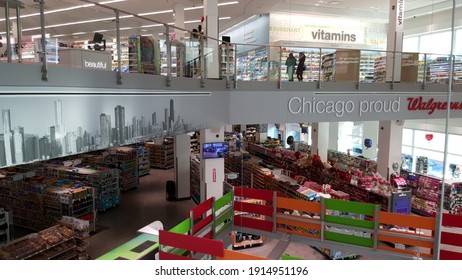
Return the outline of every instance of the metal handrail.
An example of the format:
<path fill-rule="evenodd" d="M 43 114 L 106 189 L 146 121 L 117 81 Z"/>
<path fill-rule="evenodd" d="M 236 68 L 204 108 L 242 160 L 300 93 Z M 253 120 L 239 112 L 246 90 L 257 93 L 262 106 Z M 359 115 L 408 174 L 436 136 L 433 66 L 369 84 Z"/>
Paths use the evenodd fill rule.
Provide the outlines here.
<path fill-rule="evenodd" d="M 150 22 L 159 24 L 165 27 L 166 31 L 167 59 L 167 70 L 166 85 L 170 87 L 171 72 L 172 68 L 171 61 L 171 49 L 172 43 L 169 39 L 169 29 L 175 29 L 183 31 L 194 36 L 199 36 L 202 50 L 200 57 L 205 57 L 201 63 L 201 85 L 204 86 L 206 78 L 205 71 L 206 57 L 211 55 L 215 52 L 204 54 L 203 49 L 205 40 L 208 40 L 230 44 L 221 40 L 197 32 L 193 32 L 180 27 L 153 19 L 120 9 L 103 4 L 98 3 L 93 0 L 79 0 L 82 2 L 88 3 L 99 7 L 114 11 L 116 15 L 116 30 L 118 34 L 117 44 L 120 49 L 120 35 L 119 14 L 121 13 Z M 237 89 L 238 83 L 237 68 L 238 62 L 237 58 L 240 45 L 246 48 L 261 48 L 274 49 L 279 48 L 279 61 L 274 60 L 278 68 L 277 75 L 278 88 L 282 89 L 282 77 L 281 73 L 282 57 L 282 50 L 285 46 L 270 44 L 256 44 L 252 43 L 248 44 L 237 43 L 233 43 L 235 53 L 233 54 L 235 58 L 233 64 L 233 75 L 234 83 L 233 87 Z M 403 51 L 390 51 L 377 49 L 359 48 L 359 52 L 375 52 L 385 54 L 382 56 L 392 55 L 393 57 L 408 53 Z M 418 53 L 424 55 L 424 71 L 421 83 L 424 90 L 426 82 L 427 66 L 427 59 L 432 56 L 448 56 L 444 54 L 428 53 Z M 307 49 L 318 49 L 320 55 L 326 50 L 337 50 L 334 48 L 322 48 L 298 45 L 291 45 L 290 48 Z M 45 47 L 42 56 L 43 63 L 42 72 L 42 80 L 47 81 L 47 70 L 45 52 Z M 321 88 L 322 78 L 322 66 L 320 62 L 319 66 L 317 83 L 319 88 Z M 120 67 L 117 74 L 117 83 L 122 84 L 122 75 Z M 228 88 L 230 81 L 230 71 L 226 72 L 226 83 Z M 44 11 L 41 10 L 41 20 L 42 30 L 44 27 Z M 266 81 L 270 80 L 269 67 L 268 68 Z M 391 87 L 393 87 L 396 77 L 392 77 Z M 395 61 L 393 59 L 393 66 L 392 75 L 394 76 Z M 198 59 L 195 58 L 185 63 L 186 65 Z M 359 89 L 360 77 L 358 79 L 356 88 Z M 120 65 L 120 51 L 118 51 L 118 60 Z M 46 44 L 46 40 L 42 39 L 42 44 Z M 267 64 L 270 64 L 269 55 Z M 7 50 L 11 53 L 11 47 Z M 450 75 L 454 81 L 454 75 Z M 447 71 L 454 71 L 454 68 Z M 39 3 L 44 0 L 38 0 Z M 217 49 L 220 47 L 217 44 Z"/>

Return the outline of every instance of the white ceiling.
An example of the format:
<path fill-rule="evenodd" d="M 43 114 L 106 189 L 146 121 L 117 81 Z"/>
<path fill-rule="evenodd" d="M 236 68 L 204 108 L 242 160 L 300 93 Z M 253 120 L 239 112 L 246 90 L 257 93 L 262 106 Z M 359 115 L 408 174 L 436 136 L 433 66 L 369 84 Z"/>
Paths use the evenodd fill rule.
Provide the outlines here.
<path fill-rule="evenodd" d="M 277 11 L 293 13 L 309 13 L 313 14 L 359 18 L 371 21 L 388 22 L 389 0 L 284 0 L 280 1 L 272 0 L 238 0 L 238 4 L 228 5 L 219 7 L 219 17 L 230 18 L 219 21 L 220 31 L 228 28 L 255 14 L 261 14 Z M 108 30 L 104 32 L 107 37 L 115 36 L 114 12 L 98 6 L 93 6 L 46 14 L 46 20 L 47 32 L 53 36 L 67 34 L 63 39 L 72 40 L 90 39 L 95 31 Z M 186 8 L 198 7 L 204 4 L 204 0 L 119 0 L 120 2 L 107 4 L 108 6 L 135 14 L 173 10 L 176 4 L 182 4 Z M 452 6 L 452 1 L 438 0 L 405 0 L 406 17 L 417 16 L 448 9 Z M 40 19 L 37 13 L 39 12 L 38 5 L 34 0 L 23 0 L 25 7 L 21 10 L 23 27 L 25 36 L 39 34 Z M 145 27 L 156 24 L 147 20 L 132 18 L 123 18 L 121 21 L 122 35 L 155 33 L 164 31 L 164 27 Z M 47 12 L 79 6 L 88 5 L 85 1 L 77 0 L 45 0 L 45 11 Z M 196 27 L 203 13 L 203 9 L 185 10 L 185 21 L 197 21 L 186 24 L 185 28 L 191 30 Z M 168 23 L 174 22 L 174 17 L 172 12 L 151 15 L 146 15 L 145 18 Z M 0 8 L 0 33 L 5 31 L 5 10 Z M 92 20 L 94 22 L 77 24 L 70 23 Z M 231 2 L 233 0 L 218 0 L 219 3 Z M 15 11 L 11 8 L 10 17 L 15 16 Z M 90 0 L 96 2 L 102 2 L 111 0 Z M 457 4 L 461 5 L 462 0 L 457 0 Z M 24 17 L 31 14 L 35 14 L 35 16 Z M 122 13 L 122 17 L 127 15 Z"/>

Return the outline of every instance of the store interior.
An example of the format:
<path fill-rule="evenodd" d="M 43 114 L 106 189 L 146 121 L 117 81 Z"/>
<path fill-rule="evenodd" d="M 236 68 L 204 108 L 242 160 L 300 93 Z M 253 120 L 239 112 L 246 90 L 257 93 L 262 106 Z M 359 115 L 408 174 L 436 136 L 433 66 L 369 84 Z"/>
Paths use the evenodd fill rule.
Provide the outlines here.
<path fill-rule="evenodd" d="M 420 217 L 434 217 L 438 212 L 436 188 L 442 179 L 443 165 L 433 141 L 442 141 L 437 134 L 439 120 L 434 120 L 421 130 L 422 121 L 403 123 L 402 161 L 397 163 L 388 181 L 377 172 L 377 146 L 378 122 L 358 122 L 330 123 L 330 143 L 337 147 L 329 147 L 326 162 L 311 152 L 313 132 L 312 124 L 272 124 L 230 125 L 223 128 L 223 142 L 201 143 L 201 131 L 167 138 L 161 141 L 150 141 L 98 151 L 0 169 L 2 188 L 1 200 L 8 233 L 1 251 L 3 258 L 47 259 L 155 259 L 158 252 L 157 240 L 147 238 L 143 230 L 159 220 L 165 229 L 175 229 L 197 207 L 209 201 L 206 197 L 207 190 L 200 173 L 201 165 L 210 163 L 216 168 L 217 160 L 222 162 L 223 170 L 213 171 L 224 174 L 224 182 L 215 183 L 222 188 L 216 196 L 229 195 L 234 188 L 243 186 L 255 189 L 276 191 L 278 196 L 314 203 L 326 200 L 354 201 L 378 207 L 382 211 Z M 236 226 L 215 236 L 232 250 L 257 257 L 272 259 L 290 258 L 309 259 L 394 259 L 402 256 L 373 253 L 340 244 L 335 247 L 321 248 L 308 240 L 298 239 L 293 234 L 300 229 L 276 236 L 242 232 L 243 226 Z M 461 216 L 462 204 L 460 192 L 460 163 L 456 149 L 452 151 L 452 157 L 447 161 L 444 211 L 455 216 Z M 33 241 L 37 232 L 43 236 L 54 236 L 56 227 L 66 225 L 80 234 L 72 244 L 69 238 L 26 255 L 14 255 L 22 243 Z M 392 244 L 388 241 L 387 246 L 399 250 L 406 249 L 413 253 L 409 258 L 428 256 L 428 249 L 423 245 Z M 174 158 L 186 156 L 175 153 L 179 145 L 187 145 L 188 170 L 178 174 L 179 166 Z M 265 200 L 234 197 L 234 213 L 241 213 L 238 203 L 268 205 Z M 327 210 L 328 213 L 355 220 L 371 219 L 365 214 Z M 125 252 L 141 239 L 148 243 L 144 249 L 131 257 Z M 316 214 L 307 211 L 285 210 L 284 215 L 315 218 Z M 338 229 L 365 239 L 371 233 Z M 424 240 L 434 231 L 418 229 Z M 450 138 L 458 138 L 456 124 L 451 130 Z M 397 226 L 394 230 L 417 231 L 411 227 Z M 21 205 L 36 205 L 27 211 Z M 22 193 L 18 199 L 12 200 L 11 195 Z M 186 191 L 188 197 L 178 197 Z M 71 227 L 65 223 L 72 219 Z M 451 139 L 450 143 L 456 144 L 457 140 Z M 454 125 L 461 120 L 453 119 Z M 409 147 L 414 153 L 407 154 Z M 332 127 L 338 128 L 334 135 Z M 435 135 L 429 140 L 427 134 Z"/>
<path fill-rule="evenodd" d="M 97 88 L 103 99 L 60 97 L 26 102 L 18 95 L 5 100 L 1 118 L 0 151 L 0 259 L 144 259 L 223 258 L 233 250 L 240 258 L 293 259 L 461 259 L 460 227 L 462 216 L 461 172 L 462 108 L 460 97 L 462 78 L 462 23 L 458 17 L 451 22 L 450 12 L 461 13 L 462 2 L 452 7 L 452 1 L 408 1 L 403 26 L 389 26 L 392 21 L 400 22 L 399 13 L 393 18 L 385 1 L 216 1 L 216 37 L 204 39 L 204 2 L 180 1 L 174 5 L 164 0 L 155 9 L 139 0 L 101 1 L 58 0 L 44 3 L 6 6 L 11 1 L 0 1 L 0 67 L 14 66 L 17 71 L 33 65 L 16 85 L 25 92 L 36 85 L 45 92 L 57 88 L 70 93 Z M 301 77 L 294 83 L 286 62 L 291 52 L 298 62 L 305 55 Z M 217 241 L 222 248 L 218 254 L 195 249 L 193 240 Z M 0 82 L 0 92 L 15 86 L 14 70 Z M 33 110 L 34 101 L 47 108 L 39 119 Z M 38 27 L 41 6 L 46 19 L 44 28 Z M 119 96 L 103 96 L 112 90 L 121 90 Z M 74 110 L 86 111 L 86 116 L 75 118 Z M 68 74 L 67 79 L 53 79 L 60 72 Z M 33 124 L 38 119 L 52 125 Z"/>

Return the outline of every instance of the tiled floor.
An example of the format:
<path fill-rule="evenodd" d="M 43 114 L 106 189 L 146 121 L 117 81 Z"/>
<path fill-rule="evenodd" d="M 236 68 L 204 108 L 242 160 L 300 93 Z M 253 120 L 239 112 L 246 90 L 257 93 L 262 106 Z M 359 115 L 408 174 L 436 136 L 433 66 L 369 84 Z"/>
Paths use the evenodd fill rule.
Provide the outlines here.
<path fill-rule="evenodd" d="M 121 194 L 121 204 L 115 208 L 102 212 L 98 213 L 98 220 L 99 228 L 96 233 L 91 236 L 89 240 L 90 245 L 89 252 L 90 256 L 94 259 L 132 239 L 138 235 L 137 230 L 152 222 L 157 220 L 161 221 L 167 230 L 187 218 L 187 212 L 196 205 L 192 200 L 188 200 L 171 202 L 166 201 L 165 182 L 173 179 L 173 169 L 167 170 L 151 169 L 150 174 L 140 178 L 140 186 L 136 189 L 130 190 Z"/>

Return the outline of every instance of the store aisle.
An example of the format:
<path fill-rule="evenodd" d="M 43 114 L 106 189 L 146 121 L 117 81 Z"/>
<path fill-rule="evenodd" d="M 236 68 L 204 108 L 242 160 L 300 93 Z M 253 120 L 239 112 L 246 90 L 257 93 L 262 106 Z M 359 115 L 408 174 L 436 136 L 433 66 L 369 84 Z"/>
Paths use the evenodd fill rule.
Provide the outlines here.
<path fill-rule="evenodd" d="M 180 222 L 187 218 L 187 212 L 196 205 L 192 200 L 188 200 L 171 202 L 166 201 L 165 182 L 173 179 L 173 169 L 167 170 L 151 169 L 150 174 L 140 178 L 140 186 L 136 189 L 121 193 L 121 202 L 118 207 L 102 212 L 98 213 L 98 221 L 99 229 L 88 240 L 90 244 L 89 253 L 92 259 L 94 259 L 115 248 L 129 241 L 138 235 L 137 230 L 154 221 L 159 220 L 164 224 L 164 228 L 168 229 L 176 225 Z"/>

